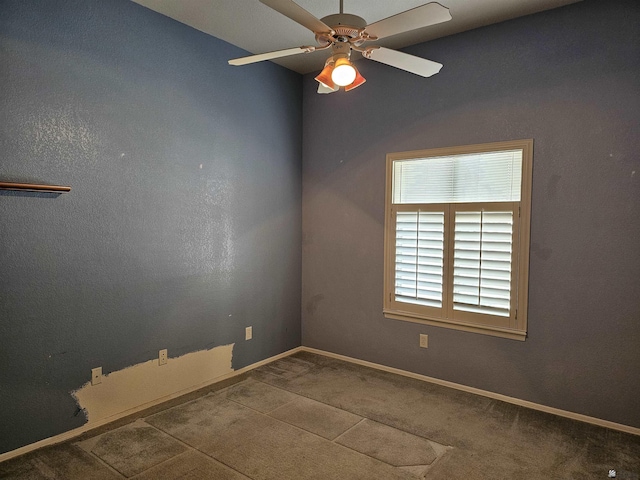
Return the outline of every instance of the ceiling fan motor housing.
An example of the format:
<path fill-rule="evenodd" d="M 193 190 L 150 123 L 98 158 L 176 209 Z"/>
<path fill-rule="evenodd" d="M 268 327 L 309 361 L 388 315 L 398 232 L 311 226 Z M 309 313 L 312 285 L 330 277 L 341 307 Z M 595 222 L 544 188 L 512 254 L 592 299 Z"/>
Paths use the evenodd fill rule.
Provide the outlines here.
<path fill-rule="evenodd" d="M 366 21 L 362 18 L 356 15 L 340 13 L 327 16 L 321 19 L 322 22 L 331 27 L 335 33 L 332 37 L 329 33 L 322 33 L 316 34 L 316 39 L 319 43 L 324 44 L 336 42 L 347 42 L 351 39 L 358 38 L 361 32 L 367 25 Z"/>
<path fill-rule="evenodd" d="M 349 43 L 337 42 L 331 46 L 332 52 L 332 56 L 334 60 L 341 57 L 349 58 L 351 51 L 351 47 Z"/>

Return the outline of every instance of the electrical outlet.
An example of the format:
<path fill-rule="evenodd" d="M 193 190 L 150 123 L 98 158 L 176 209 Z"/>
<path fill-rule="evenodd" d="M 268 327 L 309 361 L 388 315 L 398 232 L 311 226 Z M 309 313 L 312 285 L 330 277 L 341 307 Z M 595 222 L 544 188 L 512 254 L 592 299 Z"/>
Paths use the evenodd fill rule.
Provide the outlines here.
<path fill-rule="evenodd" d="M 424 334 L 420 334 L 420 347 L 423 348 L 428 348 L 428 335 Z"/>
<path fill-rule="evenodd" d="M 91 384 L 94 385 L 100 384 L 102 379 L 102 367 L 92 368 Z"/>
<path fill-rule="evenodd" d="M 251 340 L 252 338 L 252 326 L 250 326 L 245 328 L 245 340 Z"/>
<path fill-rule="evenodd" d="M 160 366 L 168 364 L 167 363 L 167 349 L 164 349 L 159 351 L 159 355 L 158 359 L 159 363 Z"/>

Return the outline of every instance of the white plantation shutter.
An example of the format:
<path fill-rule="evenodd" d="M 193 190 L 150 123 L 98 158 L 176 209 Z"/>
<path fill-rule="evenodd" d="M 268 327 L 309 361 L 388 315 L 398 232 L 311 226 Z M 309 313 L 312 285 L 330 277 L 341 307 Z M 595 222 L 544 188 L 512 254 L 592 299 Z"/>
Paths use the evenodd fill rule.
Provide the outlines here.
<path fill-rule="evenodd" d="M 395 246 L 395 297 L 397 301 L 438 308 L 442 308 L 444 241 L 444 212 L 437 212 L 401 211 L 396 213 Z"/>
<path fill-rule="evenodd" d="M 507 202 L 520 201 L 522 168 L 522 149 L 424 158 L 418 158 L 394 161 L 393 170 L 393 204 L 430 204 L 484 202 Z"/>
<path fill-rule="evenodd" d="M 526 337 L 528 292 L 528 274 L 533 140 L 515 140 L 485 144 L 387 154 L 385 241 L 384 313 L 386 317 L 522 340 Z"/>
<path fill-rule="evenodd" d="M 454 239 L 453 303 L 454 310 L 508 317 L 510 313 L 513 240 L 513 211 L 456 211 L 455 216 Z"/>

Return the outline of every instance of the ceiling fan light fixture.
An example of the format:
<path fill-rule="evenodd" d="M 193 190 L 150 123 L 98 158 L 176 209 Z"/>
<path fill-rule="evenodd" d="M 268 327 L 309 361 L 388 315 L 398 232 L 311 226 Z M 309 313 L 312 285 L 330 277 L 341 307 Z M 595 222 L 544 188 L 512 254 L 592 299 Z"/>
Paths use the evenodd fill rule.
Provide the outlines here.
<path fill-rule="evenodd" d="M 334 63 L 329 59 L 326 63 L 324 68 L 319 75 L 315 77 L 315 80 L 329 89 L 334 90 L 336 86 L 332 78 L 332 73 L 334 69 Z"/>
<path fill-rule="evenodd" d="M 330 88 L 319 82 L 318 86 L 317 93 L 322 94 L 326 94 L 333 93 L 339 90 L 340 87 L 336 86 L 334 88 Z"/>
<path fill-rule="evenodd" d="M 331 79 L 335 85 L 342 86 L 346 86 L 352 84 L 356 79 L 357 75 L 357 71 L 355 68 L 347 58 L 339 58 L 335 63 L 335 65 L 331 73 Z"/>
<path fill-rule="evenodd" d="M 349 91 L 355 88 L 356 88 L 366 82 L 366 80 L 354 66 L 354 68 L 356 72 L 356 77 L 354 81 L 350 84 L 346 86 L 345 87 L 345 91 Z"/>
<path fill-rule="evenodd" d="M 346 92 L 361 85 L 366 81 L 349 60 L 352 51 L 360 52 L 366 58 L 423 77 L 429 77 L 441 71 L 442 64 L 378 45 L 362 46 L 365 42 L 374 41 L 448 21 L 452 19 L 449 9 L 434 1 L 369 24 L 360 16 L 344 13 L 342 0 L 340 0 L 340 12 L 319 19 L 292 0 L 258 0 L 263 4 L 309 30 L 315 34 L 317 46 L 303 46 L 258 54 L 229 60 L 229 64 L 239 66 L 304 53 L 308 53 L 331 49 L 332 55 L 327 61 L 322 71 L 315 79 L 319 82 L 318 93 L 329 93 L 338 91 L 342 86 Z"/>

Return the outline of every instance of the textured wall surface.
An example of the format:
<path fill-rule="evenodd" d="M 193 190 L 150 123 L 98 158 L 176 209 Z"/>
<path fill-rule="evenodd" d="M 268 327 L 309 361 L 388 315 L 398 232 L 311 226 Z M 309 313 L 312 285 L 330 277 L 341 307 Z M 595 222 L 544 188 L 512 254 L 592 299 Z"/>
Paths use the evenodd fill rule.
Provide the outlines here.
<path fill-rule="evenodd" d="M 71 185 L 71 193 L 58 196 L 0 193 L 0 453 L 82 425 L 86 421 L 69 393 L 89 380 L 92 367 L 102 366 L 105 374 L 158 357 L 158 349 L 167 348 L 171 357 L 233 343 L 233 369 L 242 367 L 300 345 L 301 225 L 301 76 L 270 63 L 240 68 L 228 66 L 226 60 L 246 53 L 126 0 L 7 0 L 0 2 L 0 180 Z M 244 342 L 244 327 L 253 324 L 253 341 Z"/>
<path fill-rule="evenodd" d="M 311 74 L 304 79 L 303 207 L 303 344 L 640 428 L 640 134 L 640 6 L 636 1 L 589 1 L 411 47 L 407 52 L 444 63 L 443 71 L 428 80 L 371 61 L 358 63 L 368 83 L 347 94 L 317 95 Z M 387 319 L 382 316 L 385 154 L 392 152 L 526 138 L 534 138 L 529 321 L 528 338 L 522 342 Z M 418 348 L 418 333 L 429 333 L 429 349 Z"/>

